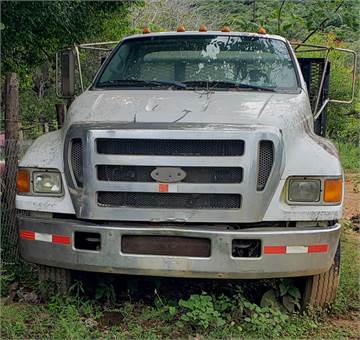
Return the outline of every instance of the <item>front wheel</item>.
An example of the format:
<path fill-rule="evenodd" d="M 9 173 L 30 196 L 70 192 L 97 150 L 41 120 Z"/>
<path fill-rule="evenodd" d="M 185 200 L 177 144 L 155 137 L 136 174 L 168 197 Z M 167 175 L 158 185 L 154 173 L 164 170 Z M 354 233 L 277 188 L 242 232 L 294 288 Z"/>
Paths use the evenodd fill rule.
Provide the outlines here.
<path fill-rule="evenodd" d="M 55 294 L 66 295 L 71 287 L 72 281 L 72 274 L 70 270 L 61 268 L 47 266 L 43 265 L 39 265 L 38 267 L 40 290 L 41 294 L 44 300 L 47 300 L 51 296 Z"/>
<path fill-rule="evenodd" d="M 304 294 L 303 295 L 303 307 L 310 306 L 319 306 L 321 307 L 334 301 L 336 295 L 336 291 L 339 284 L 340 274 L 340 254 L 341 252 L 339 243 L 334 259 L 333 263 L 328 271 L 317 275 L 306 277 Z"/>

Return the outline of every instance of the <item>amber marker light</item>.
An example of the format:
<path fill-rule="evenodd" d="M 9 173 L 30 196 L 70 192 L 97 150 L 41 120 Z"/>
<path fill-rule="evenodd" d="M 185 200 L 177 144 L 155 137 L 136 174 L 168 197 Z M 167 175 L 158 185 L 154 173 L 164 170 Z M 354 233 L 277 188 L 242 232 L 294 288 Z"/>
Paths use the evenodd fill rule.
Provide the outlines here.
<path fill-rule="evenodd" d="M 182 25 L 181 25 L 177 27 L 177 32 L 185 32 L 186 31 L 184 26 Z"/>
<path fill-rule="evenodd" d="M 201 26 L 200 24 L 199 31 L 200 32 L 207 32 L 207 30 L 206 26 L 202 24 Z"/>
<path fill-rule="evenodd" d="M 151 33 L 150 28 L 148 27 L 144 27 L 143 30 L 143 34 L 146 34 Z"/>
<path fill-rule="evenodd" d="M 336 179 L 325 179 L 324 184 L 324 192 L 323 201 L 329 203 L 340 203 L 342 199 L 342 186 L 343 182 L 341 177 Z"/>
<path fill-rule="evenodd" d="M 264 27 L 260 27 L 258 30 L 258 34 L 267 34 L 266 29 Z"/>
<path fill-rule="evenodd" d="M 30 191 L 30 175 L 28 170 L 23 169 L 19 169 L 17 172 L 16 180 L 17 190 L 18 193 L 29 193 Z"/>
<path fill-rule="evenodd" d="M 229 26 L 224 26 L 223 28 L 222 26 L 221 32 L 231 32 L 231 30 Z"/>

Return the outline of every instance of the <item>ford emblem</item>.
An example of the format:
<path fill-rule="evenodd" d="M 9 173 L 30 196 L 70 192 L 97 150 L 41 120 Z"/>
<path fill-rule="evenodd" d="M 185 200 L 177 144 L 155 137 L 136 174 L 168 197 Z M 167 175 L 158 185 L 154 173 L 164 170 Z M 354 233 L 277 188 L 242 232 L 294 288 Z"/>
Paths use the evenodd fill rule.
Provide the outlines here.
<path fill-rule="evenodd" d="M 151 177 L 158 182 L 165 183 L 174 183 L 182 181 L 186 176 L 186 172 L 180 168 L 170 167 L 156 167 L 151 173 Z"/>

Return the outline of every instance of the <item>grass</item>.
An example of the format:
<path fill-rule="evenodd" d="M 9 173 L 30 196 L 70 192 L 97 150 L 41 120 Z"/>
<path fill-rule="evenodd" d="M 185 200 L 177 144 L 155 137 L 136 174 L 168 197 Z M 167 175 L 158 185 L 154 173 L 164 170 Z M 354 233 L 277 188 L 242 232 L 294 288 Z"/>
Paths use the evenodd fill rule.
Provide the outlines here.
<path fill-rule="evenodd" d="M 349 143 L 343 143 L 337 142 L 335 143 L 338 149 L 342 165 L 344 169 L 348 172 L 360 172 L 360 146 Z"/>
<path fill-rule="evenodd" d="M 80 284 L 75 285 L 72 295 L 65 298 L 55 296 L 47 303 L 35 303 L 31 304 L 19 301 L 15 302 L 2 299 L 1 306 L 1 338 L 8 339 L 28 338 L 75 339 L 97 338 L 108 339 L 142 338 L 146 339 L 165 338 L 182 338 L 190 336 L 196 336 L 204 338 L 321 338 L 340 339 L 357 336 L 356 328 L 337 320 L 359 308 L 359 281 L 360 269 L 357 264 L 360 260 L 360 241 L 358 235 L 353 232 L 349 228 L 345 228 L 342 238 L 342 264 L 340 285 L 336 301 L 330 310 L 310 310 L 306 312 L 287 313 L 282 309 L 260 307 L 247 297 L 246 288 L 231 287 L 231 294 L 224 295 L 222 291 L 227 291 L 230 286 L 224 283 L 220 290 L 219 283 L 200 290 L 207 289 L 208 293 L 197 293 L 190 296 L 189 290 L 199 291 L 198 287 L 180 287 L 176 294 L 159 294 L 162 289 L 155 279 L 155 288 L 149 297 L 145 287 L 132 287 L 131 283 L 123 290 L 121 301 L 113 302 L 116 282 L 101 284 L 93 297 L 83 296 L 84 287 Z M 29 289 L 26 285 L 22 288 L 22 297 Z M 112 294 L 105 294 L 108 290 Z"/>

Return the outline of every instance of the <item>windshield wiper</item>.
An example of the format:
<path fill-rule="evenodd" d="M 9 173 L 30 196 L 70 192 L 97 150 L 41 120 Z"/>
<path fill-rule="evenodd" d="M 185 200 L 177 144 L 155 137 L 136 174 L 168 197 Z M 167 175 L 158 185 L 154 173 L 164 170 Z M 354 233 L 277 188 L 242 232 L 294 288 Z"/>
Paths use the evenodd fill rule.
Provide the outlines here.
<path fill-rule="evenodd" d="M 203 87 L 207 89 L 220 88 L 239 88 L 252 89 L 262 91 L 267 91 L 276 92 L 276 90 L 272 88 L 264 87 L 256 85 L 247 84 L 234 82 L 232 81 L 208 81 L 202 80 L 200 81 L 185 81 L 184 84 L 191 86 L 198 86 Z"/>
<path fill-rule="evenodd" d="M 176 81 L 154 80 L 149 80 L 129 79 L 119 79 L 115 80 L 111 80 L 104 82 L 98 83 L 97 87 L 106 87 L 137 86 L 145 87 L 150 86 L 159 86 L 174 87 L 183 89 L 187 89 L 187 85 L 181 82 Z"/>

